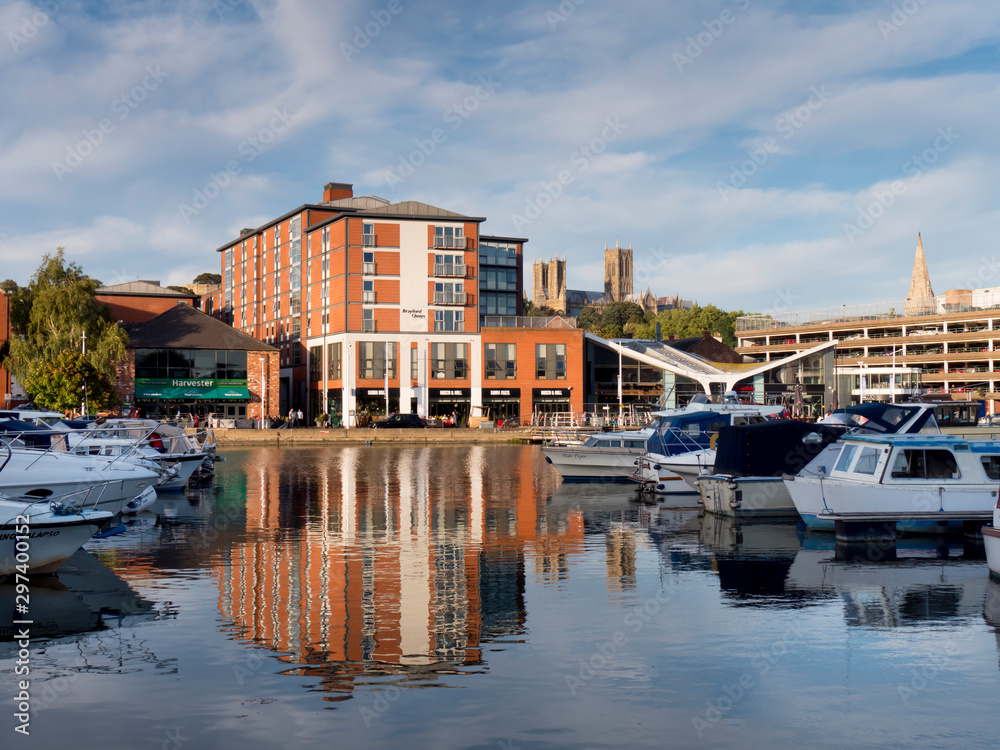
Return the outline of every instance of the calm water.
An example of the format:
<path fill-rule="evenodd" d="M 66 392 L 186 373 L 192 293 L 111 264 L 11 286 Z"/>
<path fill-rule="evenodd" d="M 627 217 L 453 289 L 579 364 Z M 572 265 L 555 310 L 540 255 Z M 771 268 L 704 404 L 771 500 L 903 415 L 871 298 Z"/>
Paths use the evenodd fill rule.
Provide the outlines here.
<path fill-rule="evenodd" d="M 31 697 L 34 709 L 28 739 L 14 732 L 16 645 L 0 641 L 0 747 L 167 748 L 640 748 L 645 747 L 738 748 L 995 748 L 1000 736 L 1000 584 L 990 582 L 981 549 L 957 539 L 900 543 L 895 550 L 838 550 L 831 537 L 804 534 L 795 524 L 738 525 L 699 515 L 697 509 L 639 505 L 628 487 L 563 485 L 534 446 L 533 447 L 264 449 L 227 452 L 212 488 L 159 498 L 155 511 L 120 535 L 91 543 L 53 578 L 32 586 Z M 9 627 L 14 590 L 0 585 L 0 628 Z"/>

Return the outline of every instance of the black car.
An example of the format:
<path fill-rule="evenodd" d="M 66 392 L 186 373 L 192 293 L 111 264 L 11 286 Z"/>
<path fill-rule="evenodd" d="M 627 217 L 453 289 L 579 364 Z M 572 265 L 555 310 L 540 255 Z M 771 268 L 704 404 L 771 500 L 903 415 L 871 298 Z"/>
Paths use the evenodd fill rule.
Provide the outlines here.
<path fill-rule="evenodd" d="M 415 414 L 392 414 L 386 419 L 372 423 L 371 428 L 424 428 L 425 424 L 422 418 Z"/>

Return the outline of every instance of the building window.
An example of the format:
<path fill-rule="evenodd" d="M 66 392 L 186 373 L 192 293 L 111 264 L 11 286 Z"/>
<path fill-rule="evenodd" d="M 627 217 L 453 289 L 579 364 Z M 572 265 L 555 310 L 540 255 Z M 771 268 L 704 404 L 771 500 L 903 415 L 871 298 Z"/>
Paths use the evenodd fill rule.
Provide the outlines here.
<path fill-rule="evenodd" d="M 516 379 L 516 344 L 506 344 L 486 343 L 485 347 L 486 379 Z"/>
<path fill-rule="evenodd" d="M 327 344 L 328 369 L 327 374 L 328 379 L 336 380 L 342 378 L 342 365 L 341 361 L 342 351 L 342 342 Z"/>
<path fill-rule="evenodd" d="M 322 346 L 314 346 L 310 348 L 310 382 L 319 382 L 322 378 Z"/>
<path fill-rule="evenodd" d="M 375 330 L 374 309 L 362 309 L 362 332 L 374 332 Z"/>
<path fill-rule="evenodd" d="M 376 247 L 376 242 L 373 223 L 363 223 L 363 247 Z"/>
<path fill-rule="evenodd" d="M 364 251 L 363 254 L 363 267 L 362 271 L 363 275 L 376 275 L 376 269 L 374 259 L 374 252 Z"/>
<path fill-rule="evenodd" d="M 467 269 L 463 261 L 463 255 L 434 255 L 434 276 L 450 276 L 465 277 Z"/>
<path fill-rule="evenodd" d="M 418 348 L 410 348 L 410 376 L 412 380 L 418 380 L 419 375 L 418 352 Z"/>
<path fill-rule="evenodd" d="M 432 367 L 432 377 L 436 379 L 449 379 L 462 380 L 468 378 L 467 359 L 467 343 L 431 343 Z"/>
<path fill-rule="evenodd" d="M 434 304 L 451 304 L 464 305 L 466 300 L 462 282 L 435 282 Z"/>
<path fill-rule="evenodd" d="M 439 227 L 435 227 L 434 244 L 434 248 L 457 249 L 463 249 L 467 246 L 464 235 L 464 229 L 461 227 Z"/>
<path fill-rule="evenodd" d="M 387 366 L 389 378 L 396 378 L 396 342 L 358 342 L 358 365 L 359 379 L 375 380 L 384 378 Z M 385 360 L 388 355 L 388 362 Z"/>
<path fill-rule="evenodd" d="M 374 304 L 376 300 L 374 288 L 374 280 L 363 280 L 363 287 L 362 302 L 368 304 Z"/>
<path fill-rule="evenodd" d="M 517 293 L 484 292 L 480 294 L 480 314 L 487 315 L 513 316 L 517 315 Z"/>
<path fill-rule="evenodd" d="M 434 310 L 435 321 L 434 330 L 450 332 L 464 330 L 464 314 L 462 310 Z"/>
<path fill-rule="evenodd" d="M 247 351 L 212 350 L 151 349 L 137 349 L 135 353 L 135 379 L 230 380 L 247 380 Z"/>
<path fill-rule="evenodd" d="M 566 344 L 536 344 L 536 379 L 566 379 Z"/>

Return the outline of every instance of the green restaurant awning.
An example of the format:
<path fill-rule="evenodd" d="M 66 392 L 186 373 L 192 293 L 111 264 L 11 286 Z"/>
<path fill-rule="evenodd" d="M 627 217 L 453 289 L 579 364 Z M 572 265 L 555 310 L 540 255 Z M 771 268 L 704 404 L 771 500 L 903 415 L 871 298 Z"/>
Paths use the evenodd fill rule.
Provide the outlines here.
<path fill-rule="evenodd" d="M 135 399 L 188 399 L 217 401 L 222 400 L 249 400 L 249 394 L 248 387 L 232 386 L 201 387 L 151 386 L 136 385 L 135 392 Z"/>

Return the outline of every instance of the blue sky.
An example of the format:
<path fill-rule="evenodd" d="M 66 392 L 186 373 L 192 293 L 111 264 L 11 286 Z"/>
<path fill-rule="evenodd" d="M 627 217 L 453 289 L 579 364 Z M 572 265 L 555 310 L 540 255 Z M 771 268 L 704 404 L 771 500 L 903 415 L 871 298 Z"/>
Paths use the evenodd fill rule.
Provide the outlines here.
<path fill-rule="evenodd" d="M 305 202 L 319 201 L 326 181 L 354 183 L 356 194 L 425 202 L 486 219 L 485 233 L 526 237 L 526 274 L 534 257 L 567 256 L 570 289 L 601 289 L 604 244 L 619 241 L 633 245 L 638 286 L 743 311 L 803 309 L 905 298 L 918 230 L 922 232 L 934 290 L 1000 285 L 998 193 L 1000 5 L 958 0 L 799 3 L 756 0 L 698 2 L 566 0 L 485 5 L 456 2 L 273 0 L 90 3 L 16 0 L 0 6 L 0 242 L 1 276 L 26 284 L 42 254 L 63 245 L 69 258 L 107 284 L 142 278 L 183 285 L 203 271 L 219 272 L 218 245 Z"/>

